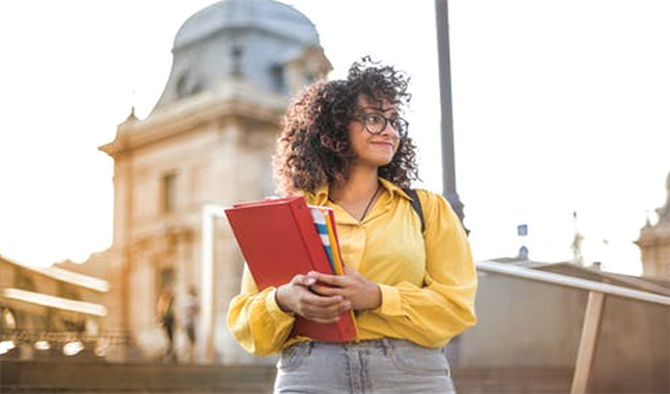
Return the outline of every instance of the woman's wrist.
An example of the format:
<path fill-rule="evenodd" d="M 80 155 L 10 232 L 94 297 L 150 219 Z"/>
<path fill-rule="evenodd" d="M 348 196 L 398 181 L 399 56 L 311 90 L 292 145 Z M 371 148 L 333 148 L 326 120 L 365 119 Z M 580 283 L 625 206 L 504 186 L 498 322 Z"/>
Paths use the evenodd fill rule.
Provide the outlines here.
<path fill-rule="evenodd" d="M 275 291 L 275 301 L 280 309 L 284 312 L 287 313 L 293 313 L 293 311 L 286 305 L 285 300 L 286 285 L 283 285 L 278 287 Z"/>
<path fill-rule="evenodd" d="M 376 309 L 380 307 L 382 302 L 382 295 L 380 287 L 377 283 L 370 282 L 369 286 L 368 295 L 367 299 L 369 300 L 369 305 L 366 305 L 365 310 L 372 310 Z"/>

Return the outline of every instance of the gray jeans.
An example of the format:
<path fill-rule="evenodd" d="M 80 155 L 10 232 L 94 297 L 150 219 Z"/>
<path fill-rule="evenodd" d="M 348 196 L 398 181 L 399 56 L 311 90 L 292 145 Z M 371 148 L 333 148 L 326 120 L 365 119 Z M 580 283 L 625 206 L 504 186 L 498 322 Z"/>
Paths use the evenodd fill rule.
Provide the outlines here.
<path fill-rule="evenodd" d="M 455 393 L 448 362 L 442 349 L 425 348 L 405 340 L 381 339 L 355 343 L 339 344 L 319 342 L 306 342 L 298 343 L 284 350 L 277 364 L 277 377 L 275 383 L 275 393 L 349 393 L 353 394 L 412 393 L 428 394 L 433 393 Z"/>

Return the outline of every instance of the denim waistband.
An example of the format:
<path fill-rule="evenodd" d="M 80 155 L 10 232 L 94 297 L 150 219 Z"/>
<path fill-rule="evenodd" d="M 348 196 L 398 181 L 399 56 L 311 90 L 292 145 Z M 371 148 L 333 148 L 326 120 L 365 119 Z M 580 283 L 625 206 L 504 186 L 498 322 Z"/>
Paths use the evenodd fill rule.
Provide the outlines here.
<path fill-rule="evenodd" d="M 356 342 L 336 343 L 332 342 L 312 341 L 300 342 L 294 345 L 306 346 L 311 350 L 317 348 L 337 348 L 345 350 L 367 350 L 380 349 L 386 351 L 403 348 L 417 348 L 442 352 L 443 348 L 427 348 L 414 343 L 408 340 L 403 339 L 385 338 L 380 339 L 364 340 Z"/>

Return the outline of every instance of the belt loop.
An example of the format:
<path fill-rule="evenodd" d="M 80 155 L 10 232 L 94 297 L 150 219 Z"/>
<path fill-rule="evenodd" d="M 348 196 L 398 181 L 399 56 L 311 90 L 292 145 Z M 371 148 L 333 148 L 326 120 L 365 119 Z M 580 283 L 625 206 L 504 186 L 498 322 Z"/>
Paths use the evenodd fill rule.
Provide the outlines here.
<path fill-rule="evenodd" d="M 307 344 L 307 356 L 310 356 L 315 343 L 313 342 L 315 341 L 308 341 Z"/>
<path fill-rule="evenodd" d="M 451 365 L 449 361 L 449 359 L 447 355 L 447 345 L 445 345 L 439 350 L 441 350 L 442 356 L 446 359 L 447 363 L 447 374 L 448 378 L 451 378 Z"/>
<path fill-rule="evenodd" d="M 382 338 L 382 344 L 384 351 L 384 355 L 388 357 L 390 354 L 392 349 L 392 345 L 390 341 L 386 338 Z"/>

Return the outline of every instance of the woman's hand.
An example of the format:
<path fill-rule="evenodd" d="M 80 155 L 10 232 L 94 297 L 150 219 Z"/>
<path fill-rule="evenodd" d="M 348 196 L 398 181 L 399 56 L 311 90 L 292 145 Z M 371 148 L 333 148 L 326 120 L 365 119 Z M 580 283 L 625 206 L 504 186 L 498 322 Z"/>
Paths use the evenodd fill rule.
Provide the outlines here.
<path fill-rule="evenodd" d="M 312 271 L 306 276 L 313 279 L 317 282 L 326 284 L 331 286 L 326 286 L 319 284 L 310 285 L 312 291 L 324 296 L 340 296 L 351 303 L 351 308 L 355 310 L 366 310 L 378 308 L 382 303 L 381 291 L 377 283 L 370 281 L 357 271 L 351 268 L 344 267 L 344 275 L 328 275 Z"/>
<path fill-rule="evenodd" d="M 289 283 L 279 286 L 275 294 L 275 298 L 280 308 L 286 312 L 292 312 L 313 321 L 320 323 L 333 323 L 339 320 L 340 315 L 351 308 L 351 303 L 340 295 L 332 295 L 318 294 L 311 290 L 310 286 L 315 286 L 316 282 L 315 278 L 304 275 L 296 275 Z"/>

